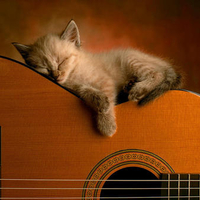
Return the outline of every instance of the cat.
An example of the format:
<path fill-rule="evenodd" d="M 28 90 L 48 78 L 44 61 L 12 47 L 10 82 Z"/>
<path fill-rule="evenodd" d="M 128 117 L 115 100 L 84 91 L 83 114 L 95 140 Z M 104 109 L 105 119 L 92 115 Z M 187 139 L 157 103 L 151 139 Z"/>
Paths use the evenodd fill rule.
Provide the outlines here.
<path fill-rule="evenodd" d="M 91 107 L 96 112 L 96 121 L 98 130 L 104 135 L 110 137 L 115 133 L 117 128 L 115 118 L 114 108 L 118 94 L 123 91 L 128 93 L 128 100 L 133 101 L 137 101 L 139 105 L 144 105 L 150 101 L 161 95 L 165 92 L 171 89 L 176 89 L 180 88 L 182 82 L 181 75 L 166 61 L 160 58 L 147 54 L 135 49 L 114 49 L 106 52 L 94 53 L 89 52 L 83 49 L 81 45 L 79 30 L 74 20 L 71 20 L 61 34 L 48 34 L 40 38 L 33 44 L 25 45 L 15 42 L 13 44 L 20 53 L 27 64 L 38 72 L 51 77 L 59 84 L 72 91 L 85 101 L 87 105 Z"/>

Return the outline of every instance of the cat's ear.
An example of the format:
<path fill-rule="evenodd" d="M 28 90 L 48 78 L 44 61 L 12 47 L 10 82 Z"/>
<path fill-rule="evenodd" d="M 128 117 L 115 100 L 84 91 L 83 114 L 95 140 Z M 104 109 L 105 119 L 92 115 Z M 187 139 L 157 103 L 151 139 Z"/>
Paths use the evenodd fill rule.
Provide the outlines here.
<path fill-rule="evenodd" d="M 65 39 L 71 42 L 74 42 L 77 47 L 80 47 L 81 46 L 80 37 L 79 31 L 77 26 L 74 20 L 71 20 L 68 24 L 66 28 L 62 33 L 60 37 L 61 37 L 61 39 L 65 40 Z"/>
<path fill-rule="evenodd" d="M 16 48 L 22 56 L 25 60 L 27 58 L 31 48 L 30 46 L 21 44 L 19 43 L 13 42 L 15 43 L 12 43 Z"/>

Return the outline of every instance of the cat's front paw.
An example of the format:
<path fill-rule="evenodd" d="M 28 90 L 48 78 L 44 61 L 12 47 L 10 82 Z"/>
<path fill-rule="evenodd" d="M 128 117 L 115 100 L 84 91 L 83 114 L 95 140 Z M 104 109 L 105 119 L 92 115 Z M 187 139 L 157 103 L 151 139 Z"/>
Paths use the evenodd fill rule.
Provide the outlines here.
<path fill-rule="evenodd" d="M 97 126 L 99 131 L 104 135 L 110 137 L 112 137 L 116 131 L 117 126 L 116 125 L 115 119 L 113 115 L 109 113 L 99 113 L 97 117 Z"/>

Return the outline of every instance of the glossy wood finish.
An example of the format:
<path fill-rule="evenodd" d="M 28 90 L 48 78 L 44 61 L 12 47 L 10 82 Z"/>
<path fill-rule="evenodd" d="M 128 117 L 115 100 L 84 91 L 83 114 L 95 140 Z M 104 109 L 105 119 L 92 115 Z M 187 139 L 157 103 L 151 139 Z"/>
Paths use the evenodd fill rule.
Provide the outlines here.
<path fill-rule="evenodd" d="M 2 159 L 2 167 L 1 178 L 6 179 L 20 178 L 33 179 L 86 179 L 91 171 L 97 163 L 107 156 L 115 152 L 126 149 L 139 149 L 154 153 L 167 162 L 173 169 L 177 173 L 200 173 L 200 100 L 199 96 L 189 92 L 183 91 L 170 91 L 153 102 L 143 107 L 138 107 L 134 102 L 127 102 L 116 106 L 116 115 L 118 128 L 116 134 L 111 138 L 103 137 L 96 131 L 92 111 L 84 105 L 81 100 L 57 85 L 22 65 L 0 57 L 0 121 L 2 141 L 2 147 L 1 151 Z M 49 191 L 42 191 L 2 190 L 2 197 L 15 196 L 66 196 L 82 196 L 82 190 L 65 191 L 61 190 Z M 37 183 L 37 187 L 83 187 L 84 182 L 27 182 L 7 181 L 2 181 L 2 187 L 34 187 Z"/>

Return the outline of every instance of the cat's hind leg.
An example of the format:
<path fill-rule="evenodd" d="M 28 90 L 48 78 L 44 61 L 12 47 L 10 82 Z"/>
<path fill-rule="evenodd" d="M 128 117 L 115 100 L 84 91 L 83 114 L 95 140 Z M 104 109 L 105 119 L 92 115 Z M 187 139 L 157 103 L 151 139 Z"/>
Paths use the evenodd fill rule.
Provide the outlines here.
<path fill-rule="evenodd" d="M 133 85 L 130 89 L 128 93 L 128 99 L 132 101 L 139 101 L 146 97 L 152 91 L 164 80 L 164 76 L 163 73 L 159 72 L 157 72 L 149 70 L 150 71 L 146 71 L 145 74 L 138 76 L 137 77 L 137 78 Z"/>

